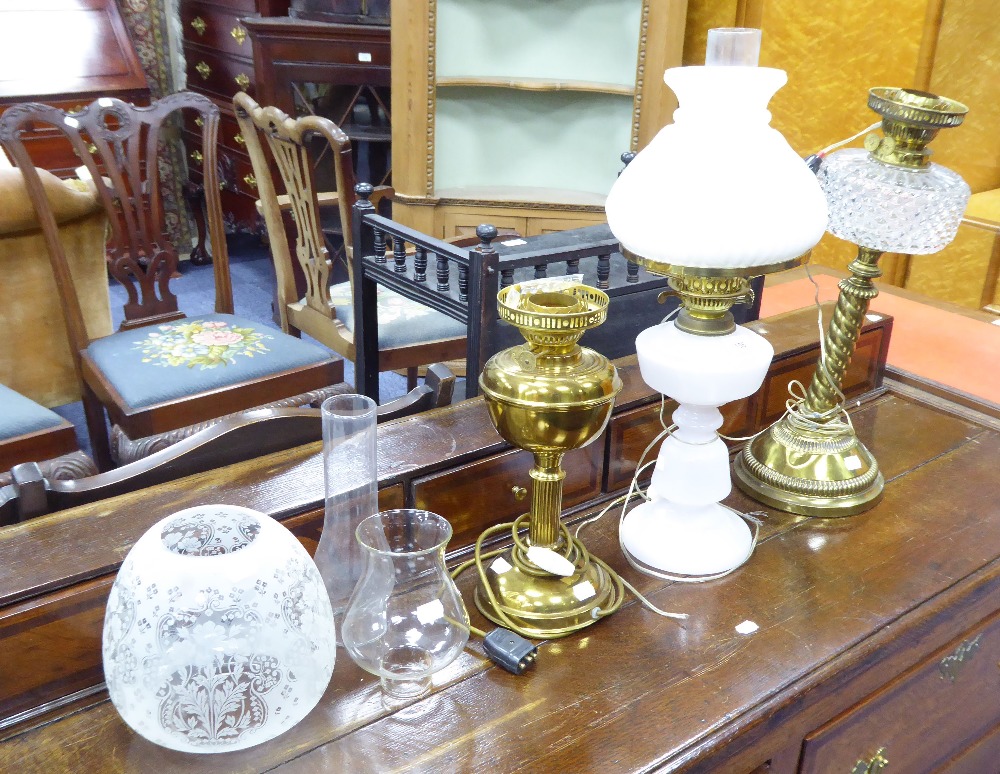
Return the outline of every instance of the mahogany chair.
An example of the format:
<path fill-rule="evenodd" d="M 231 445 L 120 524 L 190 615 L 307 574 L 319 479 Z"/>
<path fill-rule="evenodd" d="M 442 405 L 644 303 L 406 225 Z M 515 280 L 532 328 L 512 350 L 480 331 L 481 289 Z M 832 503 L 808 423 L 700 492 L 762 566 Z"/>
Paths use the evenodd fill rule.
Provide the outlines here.
<path fill-rule="evenodd" d="M 92 460 L 79 450 L 73 425 L 52 411 L 4 385 L 0 385 L 0 470 L 6 471 L 16 465 L 30 462 L 39 463 L 46 476 L 51 479 L 64 479 L 84 477 L 97 472 Z M 6 484 L 9 477 L 5 472 L 0 472 L 0 486 Z"/>
<path fill-rule="evenodd" d="M 207 97 L 184 92 L 167 96 L 148 107 L 136 107 L 115 99 L 101 98 L 75 114 L 35 102 L 12 106 L 0 118 L 0 139 L 22 172 L 45 237 L 77 369 L 81 378 L 88 429 L 98 464 L 105 470 L 111 463 L 112 452 L 105 424 L 105 410 L 111 419 L 119 459 L 133 441 L 155 437 L 163 445 L 179 440 L 198 426 L 229 414 L 269 404 L 300 405 L 321 400 L 333 385 L 342 382 L 343 362 L 324 349 L 235 315 L 219 195 L 216 153 L 219 110 Z M 103 338 L 91 339 L 82 316 L 81 306 L 49 204 L 21 134 L 32 126 L 42 126 L 71 144 L 109 217 L 108 268 L 129 292 L 122 329 Z M 215 313 L 185 317 L 168 285 L 178 266 L 178 252 L 167 235 L 158 161 L 166 132 L 174 131 L 182 110 L 194 111 L 202 121 L 203 170 L 210 241 L 214 257 Z M 147 453 L 157 447 L 155 442 L 140 447 Z"/>
<path fill-rule="evenodd" d="M 28 463 L 15 466 L 10 473 L 11 485 L 0 487 L 0 525 L 10 524 L 202 472 L 322 440 L 322 420 L 320 409 L 294 409 L 278 408 L 256 410 L 229 417 L 145 458 L 96 476 L 93 468 L 74 481 L 59 481 L 45 471 L 44 466 Z M 454 375 L 440 363 L 428 366 L 428 375 L 424 383 L 403 396 L 380 406 L 377 411 L 378 423 L 406 417 L 428 409 L 445 406 L 451 402 L 455 381 Z"/>
<path fill-rule="evenodd" d="M 294 335 L 307 334 L 351 361 L 355 361 L 357 325 L 352 290 L 352 207 L 356 198 L 350 139 L 330 120 L 316 115 L 293 119 L 275 107 L 262 107 L 243 92 L 233 97 L 237 118 L 254 170 L 277 277 L 279 314 L 283 330 Z M 407 370 L 409 388 L 415 386 L 417 366 L 465 357 L 465 325 L 427 306 L 401 296 L 387 288 L 380 288 L 374 304 L 379 322 L 379 365 L 382 370 Z M 348 257 L 348 281 L 330 286 L 331 261 L 320 224 L 320 206 L 338 206 Z M 306 294 L 300 298 L 295 285 L 293 260 L 281 214 L 283 210 L 291 210 L 295 233 L 295 258 L 306 279 Z M 317 192 L 315 168 L 323 163 L 334 165 L 337 193 Z M 374 201 L 392 191 L 381 186 L 369 194 Z M 312 153 L 314 138 L 323 140 L 323 153 Z M 272 174 L 272 167 L 278 170 L 278 181 Z"/>

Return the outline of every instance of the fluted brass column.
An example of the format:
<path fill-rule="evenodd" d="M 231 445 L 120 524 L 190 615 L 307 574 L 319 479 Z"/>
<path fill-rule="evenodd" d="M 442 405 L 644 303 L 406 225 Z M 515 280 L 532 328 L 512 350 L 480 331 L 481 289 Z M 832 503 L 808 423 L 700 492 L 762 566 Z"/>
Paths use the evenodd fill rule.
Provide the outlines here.
<path fill-rule="evenodd" d="M 559 531 L 559 518 L 562 506 L 562 494 L 563 484 L 566 474 L 561 465 L 562 453 L 536 453 L 535 464 L 529 472 L 533 485 L 529 530 L 529 544 L 553 549 L 558 545 Z"/>

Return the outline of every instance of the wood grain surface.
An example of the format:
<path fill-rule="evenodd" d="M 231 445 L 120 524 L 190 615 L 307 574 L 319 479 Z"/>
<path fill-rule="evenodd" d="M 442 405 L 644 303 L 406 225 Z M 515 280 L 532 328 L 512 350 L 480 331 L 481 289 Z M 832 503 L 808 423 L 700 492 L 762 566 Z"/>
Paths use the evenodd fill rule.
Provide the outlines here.
<path fill-rule="evenodd" d="M 884 500 L 871 511 L 850 519 L 820 520 L 769 511 L 757 551 L 747 565 L 725 579 L 704 585 L 676 584 L 639 575 L 628 568 L 617 547 L 613 516 L 582 531 L 585 543 L 662 607 L 692 614 L 685 623 L 659 618 L 630 599 L 615 616 L 567 639 L 543 644 L 535 671 L 519 678 L 488 665 L 475 645 L 435 678 L 435 694 L 399 711 L 382 707 L 377 681 L 354 666 L 341 650 L 328 694 L 302 723 L 273 741 L 247 751 L 199 757 L 162 750 L 130 732 L 107 700 L 11 737 L 0 745 L 0 770 L 31 772 L 70 770 L 188 772 L 440 771 L 559 772 L 616 771 L 751 771 L 772 759 L 903 674 L 890 693 L 926 674 L 927 665 L 985 625 L 991 633 L 1000 595 L 1000 485 L 995 478 L 1000 432 L 891 391 L 859 407 L 852 416 L 861 438 L 878 457 L 888 480 Z M 925 768 L 974 758 L 996 742 L 974 738 L 967 754 L 958 748 L 969 740 L 944 732 Z M 897 722 L 911 733 L 921 728 L 904 696 Z M 983 639 L 977 658 L 992 665 L 1000 657 L 990 636 Z M 932 698 L 938 686 L 944 703 L 953 685 L 944 679 L 924 686 Z M 735 491 L 727 503 L 752 511 L 759 507 Z M 739 634 L 734 627 L 749 619 L 759 626 L 752 634 Z M 467 574 L 459 584 L 469 600 L 474 579 Z M 989 683 L 980 699 L 967 692 L 965 701 L 991 701 Z"/>

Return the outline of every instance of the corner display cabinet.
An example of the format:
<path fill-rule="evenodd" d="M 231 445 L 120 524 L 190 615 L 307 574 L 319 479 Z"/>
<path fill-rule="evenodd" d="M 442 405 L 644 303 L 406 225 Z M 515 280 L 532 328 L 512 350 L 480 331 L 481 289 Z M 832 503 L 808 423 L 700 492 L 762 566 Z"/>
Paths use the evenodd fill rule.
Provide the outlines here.
<path fill-rule="evenodd" d="M 480 223 L 489 222 L 502 231 L 533 235 L 604 222 L 604 199 L 621 168 L 621 153 L 642 148 L 669 119 L 676 104 L 661 78 L 665 68 L 680 65 L 687 0 L 508 0 L 416 0 L 394 7 L 392 19 L 392 76 L 394 220 L 443 238 L 472 233 Z"/>

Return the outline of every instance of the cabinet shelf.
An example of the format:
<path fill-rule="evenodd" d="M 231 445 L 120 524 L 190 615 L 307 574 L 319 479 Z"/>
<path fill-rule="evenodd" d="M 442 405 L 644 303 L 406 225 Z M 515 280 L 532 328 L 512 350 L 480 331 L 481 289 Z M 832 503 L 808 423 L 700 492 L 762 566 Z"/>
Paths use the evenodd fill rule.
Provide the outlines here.
<path fill-rule="evenodd" d="M 613 94 L 631 97 L 635 95 L 634 83 L 630 84 L 575 80 L 558 80 L 539 78 L 516 78 L 484 76 L 448 76 L 437 78 L 436 83 L 437 87 L 482 87 L 537 91 L 571 91 L 592 93 Z"/>

